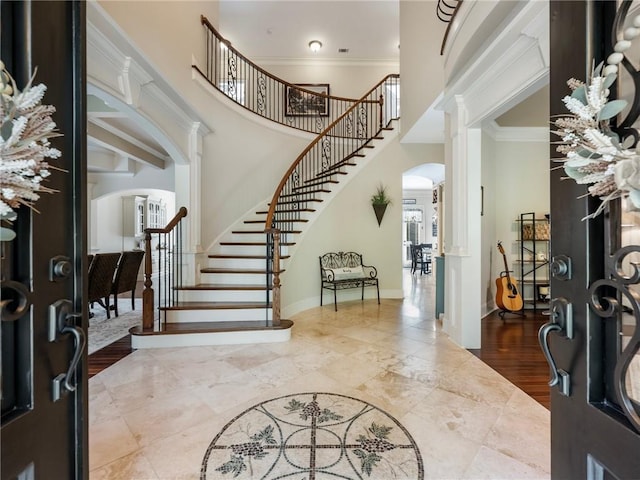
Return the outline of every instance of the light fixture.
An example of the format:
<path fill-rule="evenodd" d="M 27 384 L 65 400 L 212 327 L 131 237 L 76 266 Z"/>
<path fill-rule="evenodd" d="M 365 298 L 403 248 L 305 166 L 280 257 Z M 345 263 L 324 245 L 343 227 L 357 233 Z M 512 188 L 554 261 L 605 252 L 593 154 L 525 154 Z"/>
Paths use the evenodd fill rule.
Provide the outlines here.
<path fill-rule="evenodd" d="M 318 52 L 322 47 L 322 43 L 318 40 L 311 40 L 308 45 L 311 51 L 314 53 Z"/>

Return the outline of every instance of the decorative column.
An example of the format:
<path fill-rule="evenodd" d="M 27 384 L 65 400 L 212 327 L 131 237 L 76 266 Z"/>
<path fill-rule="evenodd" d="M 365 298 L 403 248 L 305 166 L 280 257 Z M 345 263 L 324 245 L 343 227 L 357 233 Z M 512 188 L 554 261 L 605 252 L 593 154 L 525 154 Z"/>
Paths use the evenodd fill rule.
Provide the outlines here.
<path fill-rule="evenodd" d="M 455 342 L 466 348 L 480 348 L 481 298 L 480 246 L 481 232 L 480 216 L 481 174 L 481 129 L 467 126 L 467 112 L 463 96 L 456 95 L 449 111 L 445 147 L 445 176 L 446 180 L 445 201 L 447 208 L 445 219 L 445 302 L 443 328 Z"/>

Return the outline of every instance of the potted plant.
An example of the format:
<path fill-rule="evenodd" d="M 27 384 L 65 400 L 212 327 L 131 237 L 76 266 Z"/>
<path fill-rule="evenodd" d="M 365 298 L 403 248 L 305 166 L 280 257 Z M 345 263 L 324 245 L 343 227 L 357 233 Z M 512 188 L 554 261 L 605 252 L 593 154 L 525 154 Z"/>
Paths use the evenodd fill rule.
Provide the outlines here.
<path fill-rule="evenodd" d="M 371 200 L 372 205 L 375 212 L 376 216 L 379 226 L 380 226 L 382 219 L 387 207 L 391 202 L 391 200 L 388 196 L 386 192 L 386 187 L 381 184 L 379 184 L 374 195 L 372 195 Z"/>

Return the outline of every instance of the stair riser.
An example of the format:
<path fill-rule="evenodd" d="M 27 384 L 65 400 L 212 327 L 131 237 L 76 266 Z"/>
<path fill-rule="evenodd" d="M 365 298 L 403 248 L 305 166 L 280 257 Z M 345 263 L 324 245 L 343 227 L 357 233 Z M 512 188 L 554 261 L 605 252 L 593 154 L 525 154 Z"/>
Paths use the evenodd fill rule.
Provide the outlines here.
<path fill-rule="evenodd" d="M 209 268 L 226 268 L 249 269 L 264 269 L 266 265 L 266 258 L 253 259 L 231 258 L 210 258 L 208 264 Z"/>
<path fill-rule="evenodd" d="M 266 301 L 266 291 L 256 290 L 186 290 L 184 291 L 180 291 L 179 295 L 180 301 L 195 302 L 261 302 Z"/>
<path fill-rule="evenodd" d="M 227 255 L 266 255 L 266 245 L 258 245 L 254 246 L 250 245 L 220 245 L 219 249 L 216 253 Z"/>
<path fill-rule="evenodd" d="M 175 310 L 167 311 L 167 323 L 198 322 L 253 321 L 263 320 L 272 318 L 272 312 L 270 308 L 266 309 L 230 309 L 200 310 Z"/>
<path fill-rule="evenodd" d="M 140 335 L 132 335 L 132 348 L 136 349 L 153 348 L 166 348 L 192 346 L 216 345 L 246 344 L 284 342 L 289 340 L 291 335 L 291 328 L 281 330 L 222 332 L 197 333 L 173 335 L 169 334 L 144 336 Z"/>
<path fill-rule="evenodd" d="M 235 274 L 227 273 L 202 273 L 201 276 L 202 283 L 220 284 L 243 285 L 247 284 L 252 285 L 257 285 L 266 284 L 266 274 L 263 273 L 259 274 L 243 274 L 239 273 Z"/>

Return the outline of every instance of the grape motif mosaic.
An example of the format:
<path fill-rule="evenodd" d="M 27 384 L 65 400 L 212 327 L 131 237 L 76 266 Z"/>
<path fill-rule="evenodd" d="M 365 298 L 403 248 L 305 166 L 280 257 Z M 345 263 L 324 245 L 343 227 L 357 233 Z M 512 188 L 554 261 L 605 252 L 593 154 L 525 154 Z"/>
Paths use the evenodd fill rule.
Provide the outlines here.
<path fill-rule="evenodd" d="M 201 479 L 235 479 L 239 480 L 256 479 L 268 480 L 285 479 L 293 480 L 358 479 L 384 480 L 399 479 L 423 480 L 424 476 L 422 457 L 412 436 L 395 418 L 367 402 L 343 395 L 328 393 L 299 393 L 269 400 L 253 406 L 230 421 L 216 436 L 207 449 L 201 466 Z"/>

